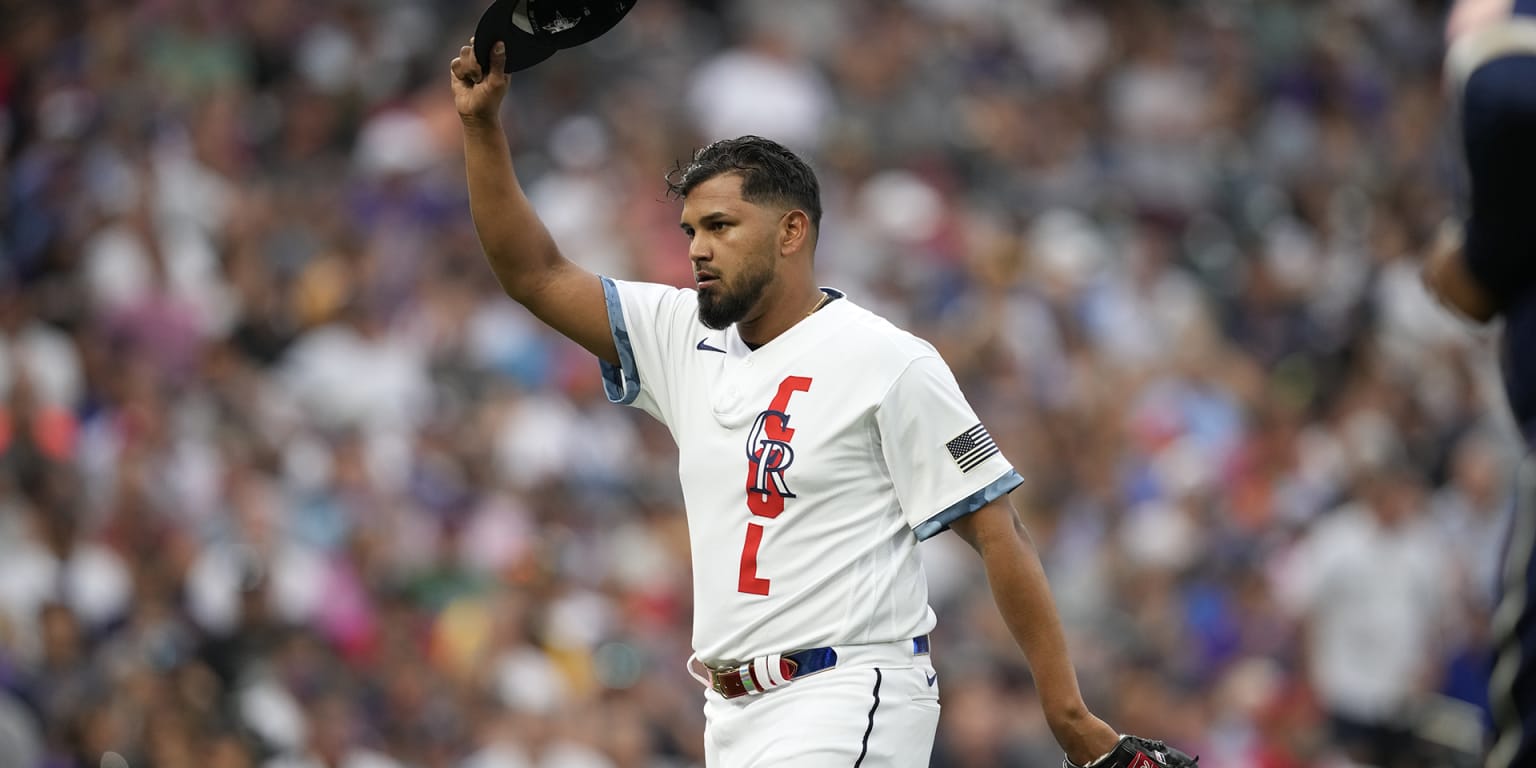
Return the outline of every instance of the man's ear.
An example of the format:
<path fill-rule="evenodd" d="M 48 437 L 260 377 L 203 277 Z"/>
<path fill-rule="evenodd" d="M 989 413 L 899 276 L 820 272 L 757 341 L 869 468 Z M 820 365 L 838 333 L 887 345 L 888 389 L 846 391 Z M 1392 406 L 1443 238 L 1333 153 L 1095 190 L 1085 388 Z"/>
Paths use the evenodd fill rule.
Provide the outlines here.
<path fill-rule="evenodd" d="M 786 255 L 800 251 L 810 246 L 812 242 L 811 224 L 808 216 L 803 210 L 793 209 L 783 215 L 780 221 L 779 230 L 779 236 L 781 255 Z"/>

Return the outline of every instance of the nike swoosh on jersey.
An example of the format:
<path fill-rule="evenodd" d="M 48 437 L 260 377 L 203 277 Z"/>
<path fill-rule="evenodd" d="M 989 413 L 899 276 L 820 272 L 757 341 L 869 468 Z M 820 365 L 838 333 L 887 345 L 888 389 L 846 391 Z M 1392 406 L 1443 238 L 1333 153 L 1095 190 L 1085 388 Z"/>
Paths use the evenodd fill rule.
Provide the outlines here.
<path fill-rule="evenodd" d="M 725 353 L 726 351 L 708 344 L 707 338 L 699 340 L 696 349 L 704 351 L 711 351 L 721 353 Z"/>

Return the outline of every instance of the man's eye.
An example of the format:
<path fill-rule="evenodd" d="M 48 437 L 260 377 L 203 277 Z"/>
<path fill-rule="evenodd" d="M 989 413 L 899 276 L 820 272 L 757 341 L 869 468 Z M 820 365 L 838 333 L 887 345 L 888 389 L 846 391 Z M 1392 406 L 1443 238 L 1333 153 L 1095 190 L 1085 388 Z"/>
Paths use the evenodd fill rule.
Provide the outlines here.
<path fill-rule="evenodd" d="M 709 228 L 713 231 L 721 231 L 728 225 L 723 222 L 714 222 L 709 225 Z"/>

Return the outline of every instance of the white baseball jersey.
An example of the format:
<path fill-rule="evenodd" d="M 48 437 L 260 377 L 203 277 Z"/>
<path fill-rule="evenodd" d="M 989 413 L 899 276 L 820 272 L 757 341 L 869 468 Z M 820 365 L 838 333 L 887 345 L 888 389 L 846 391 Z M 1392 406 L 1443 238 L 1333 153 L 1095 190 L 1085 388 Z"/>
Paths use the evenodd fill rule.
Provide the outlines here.
<path fill-rule="evenodd" d="M 690 530 L 695 597 L 693 643 L 698 658 L 711 665 L 739 663 L 761 655 L 834 645 L 888 642 L 921 635 L 935 626 L 917 544 L 1022 483 L 967 403 L 953 375 L 932 346 L 846 299 L 831 302 L 756 351 L 746 346 L 734 326 L 717 332 L 699 322 L 696 290 L 602 278 L 620 366 L 601 365 L 610 401 L 637 406 L 667 425 L 679 447 L 679 470 Z"/>

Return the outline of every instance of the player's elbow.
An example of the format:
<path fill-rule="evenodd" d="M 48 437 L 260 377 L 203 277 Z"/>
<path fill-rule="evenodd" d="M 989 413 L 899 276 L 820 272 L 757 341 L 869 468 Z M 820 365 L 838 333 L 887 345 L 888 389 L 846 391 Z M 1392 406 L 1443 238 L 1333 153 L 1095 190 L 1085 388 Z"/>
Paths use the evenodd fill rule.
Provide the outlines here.
<path fill-rule="evenodd" d="M 975 550 L 984 557 L 1002 547 L 1011 549 L 1029 541 L 1023 527 L 1009 499 L 1005 496 L 987 504 L 977 511 L 953 521 L 950 527 Z"/>
<path fill-rule="evenodd" d="M 495 275 L 505 294 L 519 303 L 530 307 L 548 295 L 552 286 L 557 284 L 565 266 L 569 264 L 556 250 L 551 249 L 546 253 L 516 260 L 492 260 Z"/>

